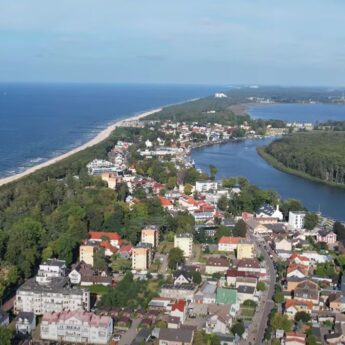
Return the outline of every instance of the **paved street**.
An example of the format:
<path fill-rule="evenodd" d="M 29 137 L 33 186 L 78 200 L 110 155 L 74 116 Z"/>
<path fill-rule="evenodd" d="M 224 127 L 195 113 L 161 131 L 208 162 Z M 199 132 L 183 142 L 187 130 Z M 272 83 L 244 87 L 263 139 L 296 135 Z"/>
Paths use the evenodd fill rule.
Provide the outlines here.
<path fill-rule="evenodd" d="M 267 272 L 269 276 L 268 287 L 261 299 L 260 303 L 258 307 L 249 330 L 248 338 L 242 344 L 260 345 L 263 344 L 263 339 L 265 330 L 267 325 L 268 317 L 271 311 L 274 306 L 272 299 L 274 292 L 275 283 L 276 279 L 276 273 L 274 267 L 273 262 L 268 253 L 262 244 L 250 233 L 250 238 L 255 241 L 258 248 L 260 248 L 261 252 L 264 257 L 267 269 Z"/>
<path fill-rule="evenodd" d="M 137 329 L 141 320 L 142 319 L 134 319 L 130 328 L 127 332 L 123 334 L 121 340 L 119 341 L 119 345 L 129 345 L 134 339 L 138 333 L 138 329 Z"/>

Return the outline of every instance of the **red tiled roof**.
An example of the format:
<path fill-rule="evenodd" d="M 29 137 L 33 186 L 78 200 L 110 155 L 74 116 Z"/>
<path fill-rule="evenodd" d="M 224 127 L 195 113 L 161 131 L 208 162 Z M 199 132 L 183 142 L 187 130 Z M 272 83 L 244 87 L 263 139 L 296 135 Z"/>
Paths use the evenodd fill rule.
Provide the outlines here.
<path fill-rule="evenodd" d="M 90 239 L 97 240 L 101 240 L 103 236 L 109 238 L 109 240 L 116 240 L 120 241 L 121 239 L 120 235 L 118 233 L 114 232 L 98 232 L 93 231 L 89 232 L 89 235 Z"/>
<path fill-rule="evenodd" d="M 102 241 L 100 244 L 101 247 L 105 249 L 107 249 L 114 253 L 115 253 L 119 250 L 115 247 L 113 246 L 108 242 L 106 241 Z"/>
<path fill-rule="evenodd" d="M 131 252 L 133 248 L 132 244 L 126 244 L 128 245 L 124 245 L 120 248 L 120 252 L 123 253 L 127 252 L 129 253 Z"/>
<path fill-rule="evenodd" d="M 286 309 L 292 306 L 304 305 L 305 306 L 309 309 L 312 310 L 313 307 L 313 303 L 309 301 L 303 301 L 291 299 L 288 299 L 285 304 L 285 307 Z"/>
<path fill-rule="evenodd" d="M 226 236 L 222 236 L 219 240 L 218 244 L 219 243 L 224 244 L 237 244 L 241 241 L 242 237 L 236 237 Z"/>
<path fill-rule="evenodd" d="M 176 309 L 182 312 L 184 312 L 186 304 L 186 301 L 184 300 L 177 300 L 172 306 L 172 311 L 176 310 Z"/>
<path fill-rule="evenodd" d="M 167 198 L 160 196 L 159 197 L 160 202 L 163 207 L 166 206 L 164 207 L 172 206 L 172 204 Z"/>

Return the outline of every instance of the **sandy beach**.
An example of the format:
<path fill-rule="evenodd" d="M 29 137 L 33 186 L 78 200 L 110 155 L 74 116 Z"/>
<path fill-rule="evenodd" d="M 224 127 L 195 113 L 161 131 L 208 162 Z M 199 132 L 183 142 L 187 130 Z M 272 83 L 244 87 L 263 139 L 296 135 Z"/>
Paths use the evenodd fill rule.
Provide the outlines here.
<path fill-rule="evenodd" d="M 10 183 L 28 175 L 42 168 L 47 167 L 64 159 L 72 155 L 97 144 L 109 137 L 111 133 L 115 130 L 115 128 L 123 125 L 130 121 L 136 121 L 150 115 L 162 110 L 162 108 L 158 108 L 152 110 L 141 113 L 132 117 L 117 121 L 109 126 L 105 129 L 99 133 L 92 139 L 82 145 L 71 150 L 59 156 L 55 157 L 37 165 L 33 166 L 22 172 L 17 174 L 0 179 L 0 186 Z"/>

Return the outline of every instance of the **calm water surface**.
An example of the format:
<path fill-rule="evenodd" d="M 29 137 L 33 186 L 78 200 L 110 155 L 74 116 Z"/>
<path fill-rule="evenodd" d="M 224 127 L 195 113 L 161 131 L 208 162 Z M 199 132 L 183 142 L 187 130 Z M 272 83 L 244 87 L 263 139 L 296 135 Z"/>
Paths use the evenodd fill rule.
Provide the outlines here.
<path fill-rule="evenodd" d="M 345 221 L 345 189 L 336 188 L 308 180 L 282 172 L 272 167 L 256 153 L 257 146 L 261 146 L 269 144 L 273 139 L 268 139 L 260 140 L 258 139 L 220 145 L 211 146 L 198 149 L 193 152 L 192 157 L 195 161 L 197 166 L 203 170 L 208 171 L 209 164 L 214 164 L 219 169 L 218 178 L 230 176 L 245 176 L 252 183 L 262 188 L 276 190 L 282 198 L 293 198 L 301 200 L 308 209 L 316 211 L 320 208 L 322 213 L 327 216 L 340 220 Z M 324 121 L 328 119 L 339 120 L 345 120 L 345 107 L 334 105 L 297 105 L 282 105 L 262 106 L 251 108 L 249 112 L 253 117 L 269 119 L 271 118 L 282 119 L 289 121 L 302 121 L 307 122 Z"/>

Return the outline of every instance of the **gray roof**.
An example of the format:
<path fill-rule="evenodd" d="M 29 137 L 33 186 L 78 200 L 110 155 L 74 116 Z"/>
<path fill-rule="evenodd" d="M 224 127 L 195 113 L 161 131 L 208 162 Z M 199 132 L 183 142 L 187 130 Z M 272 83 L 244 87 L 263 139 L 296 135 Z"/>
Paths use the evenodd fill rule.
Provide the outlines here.
<path fill-rule="evenodd" d="M 186 343 L 184 342 L 190 343 L 192 342 L 193 336 L 193 331 L 189 329 L 170 329 L 166 328 L 168 329 L 160 329 L 159 338 L 161 340 L 172 341 Z"/>
<path fill-rule="evenodd" d="M 41 285 L 36 282 L 35 278 L 32 278 L 26 281 L 23 285 L 19 287 L 17 291 L 24 291 L 38 293 L 60 293 L 68 295 L 70 294 L 77 295 L 83 295 L 83 289 L 77 288 L 72 288 L 68 286 L 68 277 L 59 277 L 57 278 L 53 278 L 51 283 L 47 285 Z"/>
<path fill-rule="evenodd" d="M 5 312 L 1 310 L 0 311 L 0 325 L 10 316 Z"/>
<path fill-rule="evenodd" d="M 146 343 L 151 334 L 151 331 L 148 329 L 142 328 L 139 332 L 135 338 L 132 342 L 131 345 L 140 345 L 144 342 Z"/>
<path fill-rule="evenodd" d="M 46 265 L 62 267 L 67 265 L 66 264 L 65 260 L 52 259 L 48 259 L 42 264 Z"/>
<path fill-rule="evenodd" d="M 255 291 L 255 287 L 246 285 L 242 285 L 237 288 L 237 292 L 239 293 L 254 294 Z"/>
<path fill-rule="evenodd" d="M 35 314 L 31 312 L 19 312 L 19 313 L 16 320 L 17 320 L 18 323 L 19 319 L 25 320 L 26 318 L 31 324 L 35 319 Z"/>

